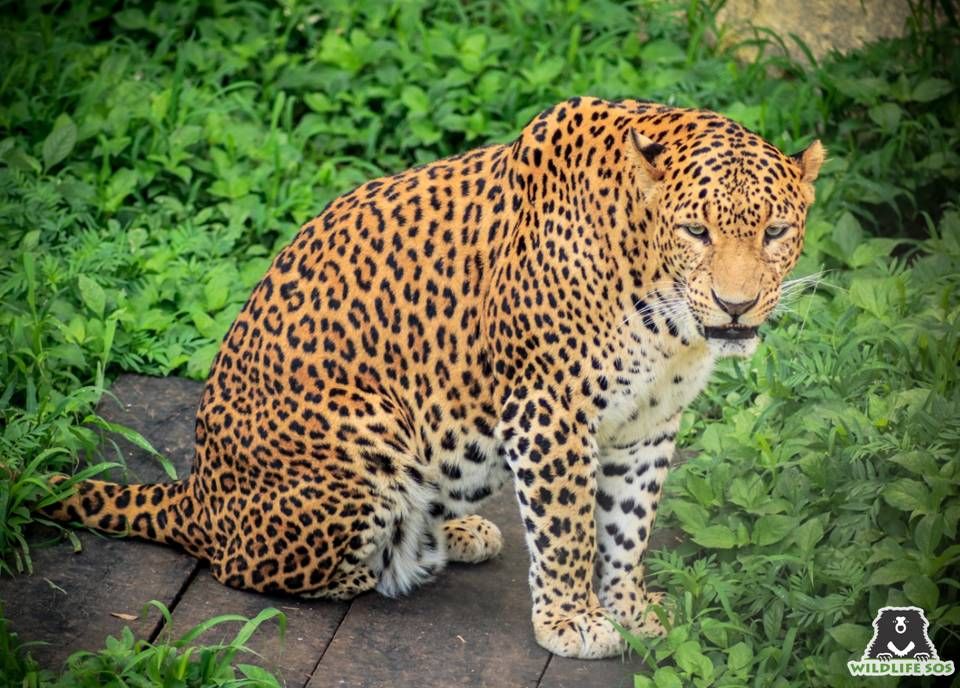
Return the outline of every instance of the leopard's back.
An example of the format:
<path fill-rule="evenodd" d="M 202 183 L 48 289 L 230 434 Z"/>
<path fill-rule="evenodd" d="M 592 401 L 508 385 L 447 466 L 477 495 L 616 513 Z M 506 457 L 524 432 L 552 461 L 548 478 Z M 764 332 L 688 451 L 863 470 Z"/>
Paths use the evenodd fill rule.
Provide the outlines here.
<path fill-rule="evenodd" d="M 321 215 L 306 224 L 275 260 L 231 327 L 214 362 L 197 418 L 197 475 L 211 495 L 205 515 L 211 530 L 221 532 L 223 550 L 213 554 L 214 573 L 232 585 L 269 589 L 272 585 L 302 593 L 317 583 L 274 575 L 291 550 L 327 539 L 333 556 L 302 561 L 310 571 L 334 570 L 347 556 L 363 562 L 389 542 L 391 553 L 372 563 L 385 593 L 403 592 L 430 575 L 443 561 L 442 551 L 430 556 L 429 519 L 450 519 L 470 512 L 509 477 L 497 455 L 493 433 L 498 416 L 490 386 L 479 315 L 492 268 L 508 230 L 507 146 L 490 146 L 367 183 L 333 201 Z M 280 519 L 310 520 L 296 538 L 278 538 L 263 504 L 277 504 Z M 245 516 L 247 496 L 235 488 L 246 484 L 265 498 Z M 251 538 L 270 547 L 264 556 L 251 563 L 246 542 Z M 298 502 L 283 510 L 285 489 L 298 494 Z M 278 558 L 278 540 L 286 545 Z"/>

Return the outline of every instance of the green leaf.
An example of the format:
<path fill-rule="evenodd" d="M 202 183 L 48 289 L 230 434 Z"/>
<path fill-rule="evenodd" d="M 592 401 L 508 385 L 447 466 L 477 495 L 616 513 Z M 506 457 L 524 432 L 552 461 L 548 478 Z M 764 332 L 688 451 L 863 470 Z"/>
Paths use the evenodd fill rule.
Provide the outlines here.
<path fill-rule="evenodd" d="M 869 117 L 886 132 L 894 132 L 898 127 L 903 110 L 897 105 L 889 102 L 871 108 L 868 112 Z"/>
<path fill-rule="evenodd" d="M 689 625 L 677 625 L 667 634 L 666 639 L 667 646 L 674 651 L 682 644 L 688 640 L 690 631 Z"/>
<path fill-rule="evenodd" d="M 887 80 L 877 77 L 865 77 L 861 76 L 855 77 L 836 76 L 831 78 L 837 91 L 841 92 L 863 104 L 872 105 L 891 92 L 891 87 Z"/>
<path fill-rule="evenodd" d="M 916 524 L 914 532 L 914 540 L 921 554 L 928 557 L 933 555 L 941 539 L 944 532 L 944 519 L 943 514 L 928 514 L 922 517 Z"/>
<path fill-rule="evenodd" d="M 104 314 L 106 299 L 105 292 L 99 284 L 85 275 L 78 276 L 78 286 L 81 298 L 86 306 L 100 317 Z"/>
<path fill-rule="evenodd" d="M 685 530 L 692 532 L 706 528 L 709 516 L 707 510 L 698 504 L 680 499 L 676 499 L 669 502 L 670 508 L 680 521 Z"/>
<path fill-rule="evenodd" d="M 727 623 L 710 617 L 703 617 L 700 623 L 702 635 L 719 648 L 726 648 L 728 644 L 728 640 Z"/>
<path fill-rule="evenodd" d="M 763 119 L 764 107 L 760 105 L 754 104 L 748 105 L 742 102 L 738 101 L 732 104 L 722 111 L 724 115 L 748 128 L 756 130 L 760 129 Z"/>
<path fill-rule="evenodd" d="M 77 127 L 69 116 L 62 113 L 55 121 L 53 129 L 43 142 L 42 155 L 45 169 L 48 170 L 63 160 L 72 152 L 77 140 Z"/>
<path fill-rule="evenodd" d="M 487 44 L 487 34 L 476 32 L 468 35 L 460 46 L 459 56 L 462 68 L 468 72 L 473 73 L 480 71 L 483 66 L 483 58 Z"/>
<path fill-rule="evenodd" d="M 939 590 L 937 585 L 927 576 L 922 576 L 916 575 L 905 581 L 903 589 L 904 593 L 909 600 L 918 606 L 931 612 L 937 608 L 939 597 Z"/>
<path fill-rule="evenodd" d="M 678 667 L 690 675 L 697 674 L 707 677 L 713 674 L 713 665 L 709 658 L 704 655 L 701 651 L 699 642 L 692 639 L 681 644 L 675 652 L 674 659 Z"/>
<path fill-rule="evenodd" d="M 431 103 L 429 97 L 423 89 L 414 85 L 406 85 L 401 92 L 401 102 L 410 110 L 411 114 L 418 115 L 424 115 L 429 113 L 431 109 Z"/>
<path fill-rule="evenodd" d="M 219 329 L 218 323 L 205 312 L 199 309 L 194 309 L 190 314 L 193 322 L 200 334 L 209 339 L 215 339 Z"/>
<path fill-rule="evenodd" d="M 929 78 L 922 81 L 915 86 L 911 94 L 912 101 L 925 103 L 935 100 L 949 93 L 954 90 L 954 85 L 950 82 L 944 79 L 934 78 Z"/>
<path fill-rule="evenodd" d="M 633 680 L 634 684 L 634 688 L 654 688 L 655 684 L 652 679 L 644 675 L 640 674 L 635 674 Z"/>
<path fill-rule="evenodd" d="M 687 489 L 697 500 L 701 504 L 705 506 L 711 504 L 714 500 L 714 495 L 710 485 L 704 478 L 694 474 L 688 474 L 686 482 Z"/>
<path fill-rule="evenodd" d="M 64 332 L 68 341 L 76 343 L 83 343 L 86 337 L 85 321 L 79 316 L 74 316 L 64 327 Z"/>
<path fill-rule="evenodd" d="M 320 41 L 319 60 L 333 64 L 350 73 L 356 73 L 363 65 L 363 61 L 348 41 L 333 30 L 329 30 Z"/>
<path fill-rule="evenodd" d="M 863 230 L 860 223 L 854 215 L 848 211 L 843 213 L 836 223 L 833 230 L 832 235 L 833 240 L 842 252 L 842 257 L 852 256 L 857 247 L 863 242 L 864 238 Z"/>
<path fill-rule="evenodd" d="M 33 230 L 26 233 L 20 243 L 20 251 L 33 251 L 39 245 L 41 234 L 41 230 Z"/>
<path fill-rule="evenodd" d="M 647 42 L 640 53 L 641 60 L 645 62 L 651 62 L 657 64 L 675 64 L 685 62 L 686 58 L 686 53 L 681 46 L 669 40 L 663 39 Z"/>
<path fill-rule="evenodd" d="M 865 241 L 856 247 L 848 262 L 850 266 L 855 268 L 865 266 L 873 263 L 878 259 L 888 257 L 893 249 L 901 242 L 897 239 L 879 238 L 874 238 Z"/>
<path fill-rule="evenodd" d="M 812 552 L 817 543 L 822 539 L 824 532 L 823 517 L 817 517 L 809 520 L 797 528 L 793 534 L 793 541 L 803 553 L 807 553 Z"/>
<path fill-rule="evenodd" d="M 234 200 L 241 198 L 249 193 L 251 187 L 248 179 L 235 174 L 231 174 L 212 183 L 209 190 L 212 195 Z"/>
<path fill-rule="evenodd" d="M 196 350 L 190 357 L 187 363 L 187 373 L 192 377 L 196 378 L 205 377 L 209 371 L 214 357 L 217 353 L 219 349 L 219 344 L 215 343 L 210 343 Z"/>
<path fill-rule="evenodd" d="M 149 27 L 149 23 L 146 16 L 140 9 L 127 9 L 113 14 L 113 20 L 122 28 L 129 30 L 145 29 Z"/>
<path fill-rule="evenodd" d="M 328 95 L 321 92 L 315 92 L 309 93 L 303 96 L 304 103 L 312 110 L 321 113 L 334 112 L 337 108 Z"/>
<path fill-rule="evenodd" d="M 728 668 L 733 674 L 744 674 L 752 664 L 754 655 L 752 647 L 743 642 L 740 642 L 729 649 L 727 662 Z"/>
<path fill-rule="evenodd" d="M 889 586 L 893 584 L 902 582 L 916 576 L 918 572 L 917 563 L 911 560 L 902 559 L 890 562 L 875 570 L 870 577 L 867 585 Z"/>
<path fill-rule="evenodd" d="M 773 603 L 768 605 L 763 611 L 762 620 L 764 631 L 768 639 L 773 640 L 779 637 L 781 628 L 783 623 L 784 607 L 784 603 L 780 600 L 775 600 Z"/>
<path fill-rule="evenodd" d="M 138 314 L 135 321 L 135 329 L 142 331 L 163 332 L 173 323 L 174 317 L 171 312 L 160 308 L 152 308 Z"/>
<path fill-rule="evenodd" d="M 960 521 L 960 500 L 954 502 L 943 511 L 942 515 L 944 532 L 953 539 L 956 536 L 957 526 Z"/>
<path fill-rule="evenodd" d="M 866 646 L 872 636 L 872 629 L 868 626 L 846 623 L 833 627 L 828 630 L 829 635 L 842 647 L 846 650 L 853 653 L 862 653 Z"/>
<path fill-rule="evenodd" d="M 657 688 L 682 688 L 682 683 L 674 668 L 669 666 L 657 668 L 653 678 L 654 684 Z"/>
<path fill-rule="evenodd" d="M 889 460 L 895 463 L 918 475 L 936 475 L 939 469 L 937 463 L 927 451 L 918 451 L 905 452 L 894 456 Z"/>
<path fill-rule="evenodd" d="M 769 545 L 783 540 L 799 523 L 799 519 L 793 516 L 777 515 L 767 515 L 759 518 L 754 526 L 752 539 L 755 544 L 762 546 Z"/>
<path fill-rule="evenodd" d="M 176 470 L 171 461 L 156 450 L 144 436 L 134 429 L 108 421 L 96 415 L 89 415 L 84 419 L 84 423 L 99 427 L 107 431 L 118 435 L 132 444 L 152 455 L 161 465 L 168 476 L 173 480 L 177 479 Z"/>
<path fill-rule="evenodd" d="M 736 538 L 734 533 L 729 527 L 721 525 L 714 525 L 691 533 L 692 539 L 697 543 L 705 547 L 719 549 L 729 549 L 735 546 L 736 542 Z"/>
<path fill-rule="evenodd" d="M 125 198 L 136 190 L 139 182 L 139 176 L 135 170 L 128 168 L 121 168 L 112 174 L 107 184 L 104 208 L 111 213 L 116 211 L 123 202 Z"/>
<path fill-rule="evenodd" d="M 206 307 L 209 312 L 213 312 L 218 311 L 226 305 L 229 299 L 231 287 L 233 283 L 232 274 L 227 270 L 214 270 L 208 279 L 204 286 L 204 294 Z"/>
<path fill-rule="evenodd" d="M 848 296 L 852 303 L 865 311 L 878 318 L 882 318 L 890 313 L 892 304 L 896 296 L 897 283 L 894 277 L 857 277 L 850 284 Z"/>
<path fill-rule="evenodd" d="M 895 508 L 905 511 L 913 511 L 924 510 L 929 492 L 925 484 L 917 480 L 902 478 L 887 485 L 883 492 L 884 500 Z"/>
<path fill-rule="evenodd" d="M 948 609 L 939 617 L 938 622 L 944 627 L 952 627 L 960 625 L 960 606 L 955 606 Z"/>
<path fill-rule="evenodd" d="M 3 154 L 2 159 L 6 164 L 13 168 L 23 172 L 31 172 L 38 173 L 42 170 L 41 162 L 18 147 L 14 147 Z"/>
<path fill-rule="evenodd" d="M 426 145 L 431 145 L 442 139 L 442 133 L 431 121 L 424 119 L 418 119 L 410 122 L 409 125 L 412 132 L 420 142 Z"/>
<path fill-rule="evenodd" d="M 237 669 L 242 673 L 244 677 L 258 682 L 263 688 L 280 688 L 280 683 L 273 674 L 262 668 L 254 665 L 246 664 L 237 664 Z"/>
<path fill-rule="evenodd" d="M 546 86 L 552 83 L 561 73 L 566 65 L 563 58 L 555 57 L 536 64 L 531 68 L 522 70 L 522 72 L 531 85 L 537 87 Z"/>

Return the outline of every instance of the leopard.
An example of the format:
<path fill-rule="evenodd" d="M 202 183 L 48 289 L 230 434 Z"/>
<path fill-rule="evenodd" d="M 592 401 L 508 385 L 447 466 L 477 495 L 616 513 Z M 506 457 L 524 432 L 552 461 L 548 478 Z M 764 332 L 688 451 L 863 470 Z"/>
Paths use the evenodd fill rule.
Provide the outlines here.
<path fill-rule="evenodd" d="M 618 626 L 638 634 L 663 634 L 662 594 L 646 588 L 644 559 L 684 411 L 705 387 L 717 359 L 751 356 L 802 249 L 806 220 L 825 150 L 818 139 L 791 156 L 721 113 L 643 101 L 574 97 L 536 114 L 513 141 L 486 146 L 366 182 L 332 201 L 277 254 L 222 340 L 205 383 L 195 421 L 195 451 L 190 475 L 175 482 L 127 485 L 94 479 L 79 481 L 47 512 L 59 520 L 179 547 L 207 563 L 214 579 L 232 588 L 313 598 L 348 599 L 369 591 L 400 596 L 430 581 L 450 562 L 482 562 L 498 555 L 504 543 L 498 526 L 476 513 L 485 501 L 510 483 L 515 495 L 529 560 L 532 628 L 536 642 L 556 655 L 585 659 L 613 656 L 625 648 Z"/>

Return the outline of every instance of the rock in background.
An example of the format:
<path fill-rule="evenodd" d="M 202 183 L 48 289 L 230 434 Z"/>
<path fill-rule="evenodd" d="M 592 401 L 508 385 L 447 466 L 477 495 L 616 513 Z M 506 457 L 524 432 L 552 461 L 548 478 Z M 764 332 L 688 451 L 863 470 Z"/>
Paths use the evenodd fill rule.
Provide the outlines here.
<path fill-rule="evenodd" d="M 806 62 L 803 52 L 789 34 L 796 34 L 818 60 L 834 49 L 846 53 L 878 39 L 904 35 L 911 12 L 910 3 L 904 0 L 728 0 L 717 15 L 718 24 L 724 28 L 723 42 L 737 42 L 754 38 L 771 38 L 769 34 L 752 28 L 761 27 L 771 29 L 784 42 L 791 57 Z M 744 47 L 741 56 L 745 59 L 752 59 L 757 54 L 757 47 Z M 926 12 L 930 7 L 921 1 Z"/>

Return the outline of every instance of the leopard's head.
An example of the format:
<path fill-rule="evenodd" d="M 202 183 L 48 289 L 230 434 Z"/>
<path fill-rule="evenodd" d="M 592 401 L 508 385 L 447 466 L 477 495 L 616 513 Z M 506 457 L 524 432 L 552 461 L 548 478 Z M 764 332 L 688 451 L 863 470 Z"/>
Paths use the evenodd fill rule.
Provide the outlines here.
<path fill-rule="evenodd" d="M 757 345 L 757 330 L 780 301 L 782 281 L 798 261 L 802 248 L 807 211 L 814 199 L 814 183 L 826 153 L 818 140 L 796 155 L 785 155 L 764 140 L 732 122 L 715 115 L 700 117 L 695 132 L 680 143 L 661 145 L 633 130 L 631 137 L 653 238 L 662 260 L 660 271 L 672 288 L 673 309 L 687 338 L 704 338 L 716 356 L 751 356 Z"/>

